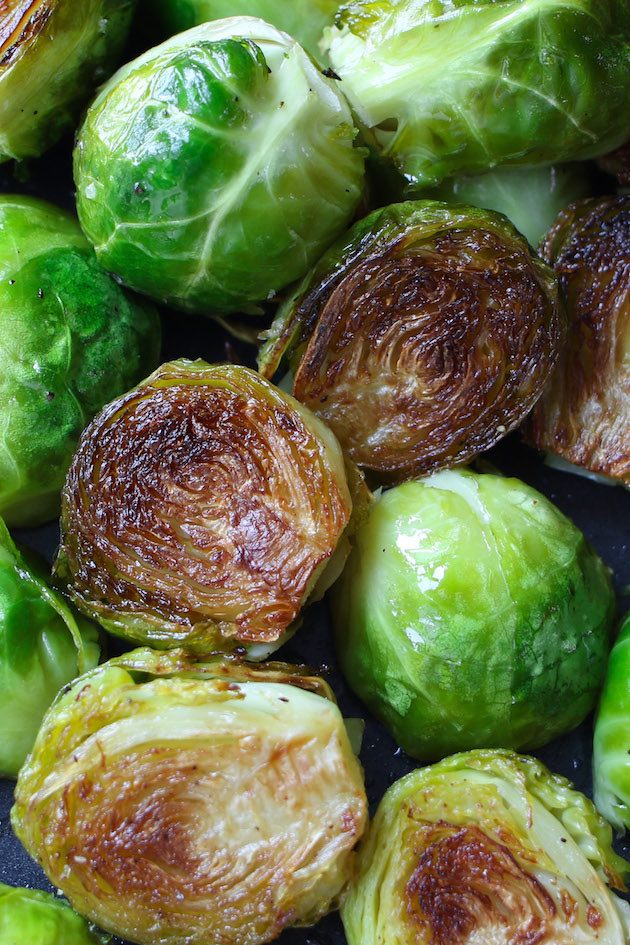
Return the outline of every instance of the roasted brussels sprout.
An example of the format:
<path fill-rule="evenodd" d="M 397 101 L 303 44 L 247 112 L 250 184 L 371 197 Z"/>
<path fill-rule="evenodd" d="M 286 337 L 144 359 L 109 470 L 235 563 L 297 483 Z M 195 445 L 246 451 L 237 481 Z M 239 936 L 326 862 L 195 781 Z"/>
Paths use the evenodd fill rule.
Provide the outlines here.
<path fill-rule="evenodd" d="M 140 300 L 132 300 L 99 266 L 76 221 L 48 203 L 24 197 L 0 195 L 0 513 L 10 526 L 40 524 L 58 515 L 61 488 L 81 431 L 107 401 L 128 389 L 157 365 L 160 337 L 159 319 L 153 307 Z"/>
<path fill-rule="evenodd" d="M 152 15 L 158 17 L 165 32 L 170 34 L 182 31 L 209 20 L 239 15 L 259 17 L 291 35 L 316 58 L 320 57 L 319 43 L 324 27 L 332 23 L 340 0 L 145 0 L 147 7 L 151 4 Z"/>
<path fill-rule="evenodd" d="M 592 709 L 603 680 L 615 604 L 608 570 L 587 544 L 581 532 L 542 495 L 518 480 L 464 471 L 444 471 L 426 479 L 404 484 L 382 494 L 354 538 L 354 547 L 346 569 L 333 590 L 332 607 L 340 662 L 348 682 L 410 755 L 429 761 L 458 750 L 479 747 L 534 748 L 575 727 Z"/>
<path fill-rule="evenodd" d="M 136 0 L 43 0 L 1 0 L 0 5 L 0 162 L 13 158 L 21 159 L 40 155 L 66 132 L 74 128 L 81 109 L 97 86 L 113 68 L 125 41 Z"/>
<path fill-rule="evenodd" d="M 46 719 L 31 758 L 20 774 L 12 817 L 14 829 L 26 847 L 78 910 L 109 931 L 138 943 L 250 945 L 271 941 L 288 925 L 314 923 L 328 911 L 351 874 L 354 847 L 366 824 L 366 801 L 360 767 L 352 751 L 343 721 L 325 682 L 294 667 L 271 663 L 257 668 L 229 661 L 191 662 L 181 653 L 161 654 L 144 649 L 113 660 L 78 680 L 55 704 Z"/>
<path fill-rule="evenodd" d="M 87 922 L 69 908 L 67 904 L 51 894 L 38 890 L 11 887 L 0 883 L 0 945 L 15 945 L 20 942 L 29 945 L 102 945 L 110 941 L 110 937 L 97 933 L 89 927 Z"/>
<path fill-rule="evenodd" d="M 301 277 L 350 221 L 361 195 L 364 175 L 364 152 L 354 146 L 355 131 L 348 106 L 334 81 L 322 75 L 302 48 L 291 37 L 258 19 L 237 17 L 204 24 L 173 38 L 123 68 L 107 84 L 90 109 L 74 154 L 79 217 L 100 261 L 132 288 L 202 314 L 236 311 L 269 298 L 291 282 Z"/>
<path fill-rule="evenodd" d="M 470 177 L 452 178 L 446 181 L 430 195 L 450 203 L 464 203 L 504 213 L 533 246 L 537 246 L 554 222 L 559 212 L 576 200 L 588 196 L 592 193 L 588 165 L 577 163 L 573 164 L 528 168 L 506 167 L 489 173 Z"/>
<path fill-rule="evenodd" d="M 630 717 L 630 615 L 628 615 L 611 654 L 595 727 L 593 766 L 595 803 L 604 816 L 619 829 L 630 828 L 630 728 L 628 724 Z"/>
<path fill-rule="evenodd" d="M 163 366 L 136 389 L 110 404 L 84 433 L 66 482 L 62 513 L 62 541 L 56 568 L 78 607 L 115 634 L 162 648 L 183 645 L 196 653 L 245 645 L 252 656 L 266 655 L 279 646 L 337 546 L 350 517 L 351 504 L 342 455 L 335 438 L 316 417 L 291 398 L 245 367 L 178 361 Z"/>
<path fill-rule="evenodd" d="M 326 45 L 329 59 L 361 121 L 369 129 L 375 146 L 397 164 L 411 185 L 431 186 L 450 176 L 484 172 L 502 164 L 527 166 L 592 158 L 624 143 L 629 131 L 627 103 L 630 92 L 630 7 L 627 0 L 350 0 L 341 6 L 335 26 L 327 32 Z"/>
<path fill-rule="evenodd" d="M 15 777 L 32 747 L 43 716 L 61 687 L 99 662 L 98 632 L 86 620 L 76 619 L 62 598 L 48 587 L 36 561 L 27 561 L 14 544 L 4 524 L 0 518 L 0 777 Z"/>
<path fill-rule="evenodd" d="M 260 357 L 261 373 L 271 377 L 286 353 L 293 369 L 293 394 L 330 425 L 351 458 L 362 467 L 397 480 L 470 460 L 520 424 L 536 402 L 557 360 L 565 329 L 553 272 L 532 253 L 525 240 L 502 215 L 473 208 L 425 201 L 404 203 L 381 209 L 355 225 L 326 255 L 276 319 Z"/>
<path fill-rule="evenodd" d="M 628 939 L 621 911 L 624 905 L 607 886 L 624 889 L 623 877 L 628 875 L 628 864 L 612 851 L 612 831 L 588 799 L 563 778 L 550 773 L 539 761 L 507 752 L 477 751 L 452 757 L 439 764 L 413 772 L 392 786 L 383 799 L 359 855 L 358 871 L 341 911 L 349 945 L 477 945 L 483 943 L 578 945 L 625 945 Z"/>
<path fill-rule="evenodd" d="M 561 214 L 545 241 L 543 253 L 558 275 L 569 316 L 569 340 L 545 393 L 532 416 L 529 428 L 529 438 L 536 447 L 557 454 L 574 465 L 630 483 L 630 195 L 592 199 L 574 204 Z"/>

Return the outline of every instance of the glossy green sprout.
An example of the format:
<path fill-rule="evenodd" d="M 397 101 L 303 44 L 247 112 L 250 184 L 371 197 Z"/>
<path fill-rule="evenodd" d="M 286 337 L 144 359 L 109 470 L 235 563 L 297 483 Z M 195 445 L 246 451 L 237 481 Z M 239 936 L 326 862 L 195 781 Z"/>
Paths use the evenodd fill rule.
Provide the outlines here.
<path fill-rule="evenodd" d="M 49 204 L 26 197 L 1 196 L 0 209 L 0 512 L 9 526 L 41 524 L 57 515 L 62 485 L 81 431 L 107 401 L 127 390 L 156 366 L 160 340 L 159 318 L 151 305 L 131 298 L 100 268 L 76 221 Z"/>
<path fill-rule="evenodd" d="M 628 723 L 630 716 L 630 615 L 625 621 L 611 654 L 595 727 L 593 764 L 595 801 L 600 811 L 619 829 L 630 828 L 630 727 Z"/>
<path fill-rule="evenodd" d="M 604 675 L 615 601 L 608 571 L 579 531 L 548 499 L 518 480 L 464 471 L 445 471 L 423 480 L 409 482 L 383 493 L 355 537 L 353 553 L 332 597 L 339 658 L 348 682 L 411 756 L 432 761 L 457 750 L 478 747 L 535 748 L 577 726 L 593 707 Z"/>
<path fill-rule="evenodd" d="M 104 945 L 111 940 L 109 936 L 98 933 L 89 926 L 87 922 L 70 908 L 67 903 L 55 896 L 39 890 L 11 887 L 0 883 L 0 945 L 88 945 Z"/>
<path fill-rule="evenodd" d="M 98 634 L 93 625 L 84 618 L 76 617 L 60 595 L 49 588 L 37 563 L 26 560 L 13 542 L 4 524 L 0 518 L 0 777 L 15 777 L 33 744 L 43 716 L 61 687 L 98 663 L 99 655 Z"/>
<path fill-rule="evenodd" d="M 136 0 L 4 0 L 0 5 L 0 162 L 13 158 L 19 159 L 39 156 L 65 133 L 74 129 L 81 110 L 94 90 L 111 72 L 116 64 L 127 36 Z"/>
<path fill-rule="evenodd" d="M 335 81 L 324 76 L 297 42 L 260 19 L 241 17 L 209 22 L 172 38 L 121 69 L 104 88 L 88 112 L 74 155 L 79 218 L 103 265 L 131 287 L 172 304 L 204 314 L 249 310 L 303 275 L 352 218 L 361 195 L 364 175 L 364 152 L 355 146 L 355 131 L 350 110 Z"/>

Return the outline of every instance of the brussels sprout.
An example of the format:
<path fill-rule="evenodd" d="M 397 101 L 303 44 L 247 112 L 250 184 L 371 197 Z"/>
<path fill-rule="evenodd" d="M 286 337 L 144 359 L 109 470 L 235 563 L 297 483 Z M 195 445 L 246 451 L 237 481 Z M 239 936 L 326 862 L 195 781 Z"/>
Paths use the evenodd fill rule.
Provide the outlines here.
<path fill-rule="evenodd" d="M 11 887 L 0 883 L 0 945 L 16 945 L 21 942 L 27 945 L 95 945 L 99 943 L 103 945 L 110 941 L 110 937 L 96 933 L 90 928 L 85 920 L 70 909 L 68 905 L 51 894 L 38 890 Z"/>
<path fill-rule="evenodd" d="M 431 196 L 452 203 L 465 203 L 504 213 L 533 246 L 537 246 L 549 229 L 560 211 L 577 199 L 589 196 L 591 192 L 590 177 L 588 165 L 571 164 L 546 167 L 524 168 L 500 168 L 490 173 L 476 176 L 455 178 L 445 181 Z"/>
<path fill-rule="evenodd" d="M 594 796 L 596 805 L 611 823 L 621 829 L 630 827 L 630 730 L 628 726 L 630 715 L 630 615 L 628 615 L 611 654 L 595 727 L 593 764 L 594 776 Z"/>
<path fill-rule="evenodd" d="M 360 767 L 354 755 L 342 719 L 327 684 L 295 667 L 271 663 L 258 668 L 232 661 L 191 662 L 180 652 L 161 654 L 144 649 L 113 660 L 78 680 L 54 705 L 46 719 L 30 760 L 19 776 L 12 819 L 16 834 L 77 909 L 101 926 L 136 943 L 180 945 L 254 945 L 272 940 L 288 925 L 314 923 L 328 911 L 352 872 L 353 848 L 366 826 L 366 801 Z"/>
<path fill-rule="evenodd" d="M 500 165 L 538 165 L 596 157 L 621 144 L 629 136 L 627 103 L 630 92 L 630 4 L 623 0 L 373 0 L 351 0 L 342 6 L 324 44 L 333 67 L 343 80 L 343 88 L 379 150 L 395 162 L 410 183 L 422 186 L 437 184 L 446 177 L 484 172 Z"/>
<path fill-rule="evenodd" d="M 272 377 L 284 353 L 292 360 L 294 396 L 318 414 L 331 428 L 353 460 L 362 467 L 397 480 L 470 460 L 520 424 L 538 399 L 558 357 L 565 327 L 553 272 L 533 255 L 526 241 L 502 215 L 473 208 L 425 201 L 403 203 L 380 210 L 355 225 L 326 255 L 276 319 L 259 361 L 262 374 Z"/>
<path fill-rule="evenodd" d="M 43 0 L 1 0 L 0 5 L 0 161 L 38 156 L 74 127 L 81 109 L 95 88 L 113 68 L 125 41 L 136 0 Z"/>
<path fill-rule="evenodd" d="M 577 466 L 621 480 L 627 486 L 630 482 L 630 195 L 592 199 L 576 203 L 561 214 L 544 243 L 543 254 L 556 270 L 569 315 L 569 341 L 543 397 L 531 417 L 529 437 L 533 445 L 556 454 Z"/>
<path fill-rule="evenodd" d="M 623 904 L 605 884 L 624 890 L 623 877 L 628 875 L 628 864 L 612 851 L 612 831 L 588 799 L 563 778 L 552 774 L 536 759 L 496 751 L 477 751 L 455 756 L 431 767 L 414 771 L 392 786 L 384 796 L 359 855 L 358 871 L 341 911 L 349 945 L 478 945 L 484 943 L 579 945 L 624 945 L 628 940 L 621 913 Z"/>
<path fill-rule="evenodd" d="M 239 15 L 258 17 L 289 33 L 316 58 L 320 57 L 319 43 L 324 27 L 332 23 L 340 0 L 145 0 L 152 3 L 152 16 L 158 16 L 167 34 L 179 32 L 209 20 Z"/>
<path fill-rule="evenodd" d="M 409 482 L 384 493 L 373 506 L 367 522 L 357 531 L 350 560 L 332 595 L 339 659 L 350 684 L 410 755 L 431 761 L 457 750 L 478 747 L 534 748 L 575 727 L 592 710 L 604 675 L 615 603 L 608 571 L 587 544 L 581 532 L 542 495 L 517 480 L 463 471 L 444 471 L 422 481 Z"/>
<path fill-rule="evenodd" d="M 621 188 L 626 188 L 630 187 L 630 141 L 612 153 L 607 155 L 600 159 L 598 163 L 602 170 L 616 177 Z"/>
<path fill-rule="evenodd" d="M 58 514 L 61 488 L 81 431 L 108 400 L 128 389 L 156 365 L 160 338 L 159 318 L 151 305 L 129 298 L 112 279 L 101 270 L 76 221 L 52 206 L 26 197 L 0 196 L 0 513 L 10 525 L 39 525 Z"/>
<path fill-rule="evenodd" d="M 183 645 L 196 653 L 245 645 L 251 656 L 264 656 L 280 645 L 339 542 L 350 517 L 351 504 L 342 455 L 334 436 L 308 410 L 248 369 L 238 366 L 179 361 L 164 365 L 136 389 L 110 404 L 84 433 L 66 482 L 62 513 L 62 540 L 55 571 L 69 586 L 69 594 L 80 609 L 117 635 L 163 648 Z"/>
<path fill-rule="evenodd" d="M 199 313 L 232 312 L 267 299 L 303 274 L 349 222 L 360 199 L 364 174 L 364 153 L 354 146 L 355 131 L 349 107 L 333 81 L 323 76 L 300 46 L 287 35 L 258 19 L 238 17 L 205 24 L 179 35 L 127 65 L 106 85 L 89 111 L 74 154 L 80 221 L 101 262 L 131 287 Z"/>
<path fill-rule="evenodd" d="M 60 688 L 82 672 L 95 666 L 99 658 L 98 633 L 86 620 L 76 619 L 62 598 L 47 586 L 36 562 L 26 560 L 14 544 L 4 524 L 0 518 L 0 777 L 15 777 L 33 745 L 41 720 Z"/>

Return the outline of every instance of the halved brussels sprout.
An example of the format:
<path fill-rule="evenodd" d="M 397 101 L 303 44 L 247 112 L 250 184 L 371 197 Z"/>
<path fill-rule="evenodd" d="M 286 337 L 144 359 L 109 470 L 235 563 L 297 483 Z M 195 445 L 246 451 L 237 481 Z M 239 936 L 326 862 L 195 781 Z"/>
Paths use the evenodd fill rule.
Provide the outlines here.
<path fill-rule="evenodd" d="M 537 760 L 508 752 L 479 751 L 453 756 L 437 765 L 412 772 L 390 788 L 383 799 L 359 855 L 358 871 L 341 911 L 349 945 L 536 945 L 546 943 L 557 945 L 624 945 L 628 940 L 622 902 L 607 886 L 625 890 L 623 879 L 629 872 L 628 864 L 613 852 L 611 830 L 589 800 L 563 778 L 552 774 Z"/>
<path fill-rule="evenodd" d="M 543 496 L 518 480 L 464 471 L 445 471 L 419 481 L 405 483 L 382 494 L 353 538 L 354 548 L 343 575 L 332 591 L 332 610 L 340 662 L 347 681 L 411 756 L 432 761 L 458 750 L 480 747 L 535 748 L 578 725 L 593 707 L 605 673 L 615 601 L 608 570 L 586 542 L 582 533 Z"/>
<path fill-rule="evenodd" d="M 627 100 L 630 94 L 630 7 L 625 0 L 364 0 L 350 0 L 341 6 L 334 28 L 327 30 L 325 47 L 334 70 L 342 77 L 344 90 L 378 150 L 395 162 L 410 183 L 422 186 L 433 185 L 450 176 L 484 172 L 502 164 L 527 166 L 593 158 L 619 145 L 628 138 Z"/>
<path fill-rule="evenodd" d="M 61 688 L 81 673 L 97 665 L 100 656 L 97 630 L 88 621 L 75 617 L 61 596 L 48 587 L 37 563 L 31 559 L 27 561 L 14 544 L 4 524 L 0 518 L 0 777 L 15 777 L 32 747 L 44 714 Z"/>
<path fill-rule="evenodd" d="M 104 80 L 113 68 L 125 42 L 136 0 L 1 0 L 0 5 L 0 161 L 38 156 L 74 127 L 81 109 L 97 86 Z"/>
<path fill-rule="evenodd" d="M 132 288 L 202 314 L 237 311 L 263 301 L 303 275 L 352 218 L 361 194 L 364 176 L 364 152 L 354 146 L 355 131 L 349 107 L 334 81 L 322 75 L 302 48 L 286 34 L 256 18 L 236 17 L 208 23 L 174 37 L 121 69 L 104 88 L 89 111 L 74 154 L 79 218 L 102 263 Z"/>
<path fill-rule="evenodd" d="M 592 191 L 588 164 L 572 164 L 527 168 L 509 167 L 499 168 L 489 173 L 475 176 L 452 178 L 443 182 L 436 190 L 427 195 L 451 203 L 464 203 L 504 213 L 535 248 L 547 233 L 560 211 L 576 200 L 590 195 Z"/>
<path fill-rule="evenodd" d="M 271 377 L 286 353 L 293 369 L 293 394 L 328 423 L 352 459 L 362 467 L 398 480 L 467 461 L 494 444 L 520 424 L 536 402 L 558 358 L 565 327 L 553 272 L 533 254 L 526 241 L 502 215 L 470 207 L 451 206 L 430 200 L 398 204 L 379 210 L 358 223 L 330 250 L 277 317 L 259 359 L 262 374 Z"/>
<path fill-rule="evenodd" d="M 151 4 L 152 15 L 158 17 L 164 30 L 171 34 L 185 30 L 204 22 L 221 18 L 240 15 L 258 17 L 291 35 L 316 58 L 320 58 L 319 43 L 324 27 L 331 24 L 339 5 L 339 0 L 144 0 L 148 11 Z"/>
<path fill-rule="evenodd" d="M 630 487 L 630 199 L 629 195 L 591 199 L 576 203 L 561 214 L 548 235 L 543 247 L 544 256 L 555 268 L 569 315 L 569 340 L 543 397 L 532 415 L 529 427 L 529 438 L 536 447 L 557 454 L 574 465 L 618 479 Z"/>
<path fill-rule="evenodd" d="M 10 526 L 41 524 L 58 515 L 61 488 L 81 431 L 107 401 L 125 391 L 157 365 L 161 326 L 156 311 L 147 302 L 130 298 L 99 266 L 76 221 L 48 203 L 20 196 L 0 196 L 0 513 Z"/>
<path fill-rule="evenodd" d="M 28 945 L 105 945 L 110 941 L 110 937 L 93 931 L 86 921 L 70 909 L 67 904 L 51 894 L 42 891 L 8 886 L 0 883 L 0 945 L 16 945 L 20 943 Z"/>
<path fill-rule="evenodd" d="M 84 433 L 66 483 L 62 514 L 62 539 L 55 572 L 69 584 L 69 594 L 78 607 L 116 635 L 166 648 L 183 645 L 196 652 L 245 646 L 252 656 L 266 655 L 279 646 L 339 543 L 352 511 L 342 454 L 334 437 L 315 416 L 291 398 L 245 367 L 178 361 L 164 365 L 136 389 L 109 405 Z"/>
<path fill-rule="evenodd" d="M 628 615 L 611 653 L 595 727 L 593 764 L 594 780 L 594 797 L 596 805 L 608 820 L 620 829 L 630 827 L 630 616 Z"/>
<path fill-rule="evenodd" d="M 255 945 L 273 940 L 288 925 L 314 923 L 330 909 L 353 870 L 353 849 L 366 824 L 367 806 L 360 767 L 352 750 L 341 715 L 325 682 L 296 667 L 270 663 L 259 668 L 228 660 L 194 663 L 179 652 L 164 654 L 142 649 L 115 659 L 83 677 L 56 702 L 45 721 L 33 753 L 18 782 L 12 820 L 17 835 L 75 907 L 105 929 L 138 943 L 180 945 Z"/>

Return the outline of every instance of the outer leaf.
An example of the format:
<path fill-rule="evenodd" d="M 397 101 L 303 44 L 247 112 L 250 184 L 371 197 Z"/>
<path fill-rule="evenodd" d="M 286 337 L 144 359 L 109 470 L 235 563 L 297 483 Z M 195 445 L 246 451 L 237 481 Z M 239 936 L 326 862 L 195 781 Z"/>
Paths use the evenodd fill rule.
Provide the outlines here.
<path fill-rule="evenodd" d="M 231 945 L 254 945 L 272 940 L 287 925 L 314 923 L 327 911 L 351 874 L 352 849 L 366 825 L 367 807 L 361 773 L 336 704 L 328 699 L 326 684 L 280 664 L 250 668 L 235 661 L 194 663 L 182 655 L 137 651 L 108 663 L 81 679 L 59 699 L 47 717 L 29 764 L 20 775 L 12 817 L 14 829 L 54 882 L 83 913 L 120 936 L 149 945 L 203 945 L 211 941 Z"/>
<path fill-rule="evenodd" d="M 619 872 L 628 873 L 628 864 L 613 853 L 611 830 L 589 801 L 564 779 L 553 775 L 536 760 L 506 752 L 477 751 L 455 756 L 439 764 L 413 772 L 395 784 L 384 796 L 360 854 L 358 874 L 343 905 L 342 914 L 349 945 L 468 945 L 479 942 L 524 942 L 623 945 L 627 940 L 615 898 L 604 882 L 624 888 Z"/>
<path fill-rule="evenodd" d="M 80 111 L 96 87 L 114 67 L 125 42 L 136 0 L 2 0 L 0 7 L 0 161 L 38 156 L 68 131 L 75 128 Z"/>
<path fill-rule="evenodd" d="M 350 518 L 351 503 L 341 451 L 332 434 L 308 410 L 248 369 L 237 366 L 180 361 L 165 365 L 133 391 L 109 405 L 85 432 L 69 473 L 64 495 L 61 547 L 56 567 L 77 606 L 115 634 L 161 647 L 185 646 L 199 653 L 245 646 L 255 655 L 267 655 L 280 644 L 336 548 Z"/>
<path fill-rule="evenodd" d="M 377 500 L 366 523 L 357 531 L 349 563 L 333 591 L 332 610 L 340 662 L 348 682 L 410 755 L 429 761 L 458 750 L 480 747 L 535 748 L 578 725 L 593 707 L 605 674 L 615 603 L 609 573 L 576 527 L 539 493 L 517 480 L 463 471 L 449 471 L 390 489 Z"/>
<path fill-rule="evenodd" d="M 559 455 L 574 465 L 615 478 L 630 487 L 630 195 L 592 199 L 574 204 L 561 214 L 548 235 L 543 247 L 544 255 L 556 270 L 570 320 L 569 341 L 544 396 L 532 416 L 528 432 L 531 442 L 537 447 Z"/>

